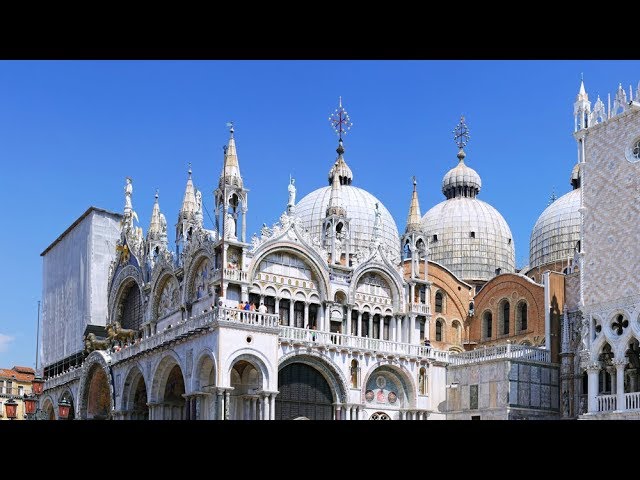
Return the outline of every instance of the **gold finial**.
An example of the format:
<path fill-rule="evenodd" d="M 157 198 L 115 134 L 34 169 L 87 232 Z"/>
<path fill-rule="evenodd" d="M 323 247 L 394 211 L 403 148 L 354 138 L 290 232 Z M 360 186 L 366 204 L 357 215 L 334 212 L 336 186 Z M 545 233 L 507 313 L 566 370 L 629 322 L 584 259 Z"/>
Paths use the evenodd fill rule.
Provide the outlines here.
<path fill-rule="evenodd" d="M 192 173 L 192 163 L 190 162 L 188 162 L 188 173 L 190 177 Z"/>

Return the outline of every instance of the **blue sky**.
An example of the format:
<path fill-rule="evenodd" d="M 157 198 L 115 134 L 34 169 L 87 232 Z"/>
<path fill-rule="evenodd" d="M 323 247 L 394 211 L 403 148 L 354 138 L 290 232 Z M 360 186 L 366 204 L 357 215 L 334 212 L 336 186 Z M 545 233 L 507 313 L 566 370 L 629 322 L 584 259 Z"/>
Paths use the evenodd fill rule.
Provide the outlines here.
<path fill-rule="evenodd" d="M 327 183 L 327 172 L 335 160 L 337 139 L 327 120 L 341 96 L 355 126 L 345 140 L 345 157 L 354 173 L 354 184 L 371 192 L 386 205 L 403 231 L 410 199 L 412 174 L 417 176 L 422 214 L 444 199 L 439 186 L 444 175 L 457 161 L 452 131 L 464 113 L 471 133 L 465 162 L 480 173 L 483 184 L 479 197 L 502 213 L 513 232 L 518 268 L 527 264 L 530 231 L 554 189 L 558 196 L 570 191 L 569 175 L 577 156 L 573 137 L 573 105 L 582 73 L 591 100 L 613 94 L 619 83 L 635 90 L 640 79 L 640 61 L 293 61 L 6 61 L 0 62 L 0 158 L 4 168 L 0 180 L 0 202 L 6 206 L 4 232 L 0 240 L 5 275 L 0 276 L 0 367 L 35 364 L 37 302 L 41 296 L 42 258 L 38 255 L 90 205 L 120 212 L 124 206 L 123 189 L 125 175 L 134 178 L 133 204 L 146 234 L 156 187 L 160 192 L 160 205 L 167 218 L 171 243 L 190 161 L 195 185 L 202 190 L 206 208 L 213 212 L 213 192 L 221 169 L 224 143 L 228 140 L 227 121 L 234 120 L 241 169 L 249 194 L 248 237 L 264 223 L 274 223 L 286 206 L 289 173 L 296 178 L 298 198 Z M 205 211 L 205 226 L 213 225 Z"/>

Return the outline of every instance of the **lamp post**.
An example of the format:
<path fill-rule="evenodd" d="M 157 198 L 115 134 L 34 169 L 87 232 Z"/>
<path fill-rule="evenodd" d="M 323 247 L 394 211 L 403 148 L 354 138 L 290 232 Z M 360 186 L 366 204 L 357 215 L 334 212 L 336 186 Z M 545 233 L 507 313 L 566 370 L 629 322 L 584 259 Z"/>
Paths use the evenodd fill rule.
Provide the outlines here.
<path fill-rule="evenodd" d="M 6 415 L 10 420 L 14 420 L 17 416 L 17 409 L 18 403 L 12 398 L 9 399 L 9 400 L 5 402 L 5 411 Z"/>
<path fill-rule="evenodd" d="M 71 405 L 69 401 L 64 398 L 63 398 L 58 402 L 59 412 L 59 418 L 62 420 L 67 420 L 69 413 Z"/>
<path fill-rule="evenodd" d="M 32 380 L 32 394 L 24 394 L 23 399 L 25 407 L 25 412 L 28 420 L 43 420 L 48 418 L 47 414 L 42 410 L 40 410 L 38 405 L 39 401 L 39 396 L 43 393 L 44 381 L 38 374 Z"/>

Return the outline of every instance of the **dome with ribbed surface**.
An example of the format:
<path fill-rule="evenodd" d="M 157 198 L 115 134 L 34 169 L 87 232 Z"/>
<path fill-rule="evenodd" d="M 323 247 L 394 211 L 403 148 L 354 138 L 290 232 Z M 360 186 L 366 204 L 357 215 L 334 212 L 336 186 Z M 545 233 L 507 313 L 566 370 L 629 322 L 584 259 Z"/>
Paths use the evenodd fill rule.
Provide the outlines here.
<path fill-rule="evenodd" d="M 346 211 L 346 216 L 350 219 L 351 237 L 351 246 L 355 250 L 368 248 L 370 243 L 373 239 L 373 230 L 375 219 L 375 204 L 378 203 L 381 216 L 381 243 L 385 246 L 392 249 L 398 256 L 400 252 L 400 243 L 398 229 L 394 220 L 390 213 L 382 203 L 375 196 L 360 188 L 350 185 L 340 185 L 341 203 Z M 296 215 L 302 222 L 304 227 L 308 229 L 312 237 L 321 238 L 323 221 L 326 216 L 331 194 L 331 186 L 326 186 L 313 191 L 300 200 L 296 206 Z"/>
<path fill-rule="evenodd" d="M 458 165 L 449 171 L 444 177 L 442 183 L 442 192 L 448 198 L 453 198 L 458 190 L 465 196 L 473 197 L 479 193 L 481 186 L 481 179 L 478 173 L 473 169 L 469 167 L 461 160 Z"/>
<path fill-rule="evenodd" d="M 551 203 L 542 213 L 533 228 L 530 239 L 530 269 L 558 261 L 563 261 L 573 257 L 576 245 L 580 238 L 580 189 L 576 188 Z M 572 182 L 574 177 L 573 173 L 576 173 L 575 178 L 578 179 L 579 172 L 572 172 Z"/>
<path fill-rule="evenodd" d="M 476 198 L 458 196 L 439 203 L 428 211 L 422 218 L 422 226 L 429 239 L 430 259 L 445 266 L 461 279 L 468 281 L 480 280 L 485 281 L 495 276 L 498 268 L 500 273 L 515 272 L 515 255 L 514 244 L 509 226 L 500 213 L 492 206 Z"/>

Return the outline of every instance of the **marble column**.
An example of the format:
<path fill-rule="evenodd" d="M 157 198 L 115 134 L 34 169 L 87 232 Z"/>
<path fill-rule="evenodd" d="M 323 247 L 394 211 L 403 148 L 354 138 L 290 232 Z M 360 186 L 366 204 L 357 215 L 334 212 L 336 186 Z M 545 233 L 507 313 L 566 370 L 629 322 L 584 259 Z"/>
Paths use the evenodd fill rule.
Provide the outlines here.
<path fill-rule="evenodd" d="M 275 407 L 275 403 L 276 393 L 272 393 L 270 396 L 270 405 L 269 409 L 270 417 L 271 420 L 275 420 L 275 411 L 276 411 Z"/>
<path fill-rule="evenodd" d="M 258 418 L 258 399 L 259 398 L 255 397 L 251 399 L 252 408 L 251 417 L 252 420 L 257 420 Z"/>
<path fill-rule="evenodd" d="M 290 299 L 289 314 L 289 325 L 293 327 L 297 325 L 295 325 L 294 310 L 294 306 L 295 302 L 293 298 Z"/>
<path fill-rule="evenodd" d="M 402 327 L 402 316 L 397 314 L 396 319 L 396 341 L 399 342 L 403 342 Z"/>
<path fill-rule="evenodd" d="M 309 328 L 309 304 L 308 302 L 304 302 L 304 307 L 303 326 L 305 328 Z"/>
<path fill-rule="evenodd" d="M 599 363 L 595 363 L 587 366 L 588 378 L 588 412 L 593 413 L 597 412 L 598 379 L 600 368 Z"/>
<path fill-rule="evenodd" d="M 384 338 L 384 317 L 381 313 L 379 321 L 379 339 L 383 340 Z"/>
<path fill-rule="evenodd" d="M 348 305 L 347 309 L 346 328 L 346 332 L 344 332 L 345 334 L 350 335 L 352 334 L 351 329 L 351 325 L 352 307 Z"/>
<path fill-rule="evenodd" d="M 409 315 L 409 326 L 408 339 L 408 343 L 414 343 L 415 333 L 415 324 L 416 316 L 414 315 Z"/>
<path fill-rule="evenodd" d="M 624 370 L 627 363 L 626 359 L 618 360 L 613 362 L 616 368 L 616 382 L 617 388 L 616 392 L 617 398 L 616 410 L 620 411 L 622 410 L 626 410 L 625 394 L 624 389 Z"/>
<path fill-rule="evenodd" d="M 230 392 L 225 390 L 224 395 L 224 418 L 225 420 L 229 420 L 230 412 L 230 404 L 229 406 L 230 398 Z"/>
<path fill-rule="evenodd" d="M 358 311 L 357 330 L 357 335 L 361 337 L 362 335 L 362 311 Z"/>
<path fill-rule="evenodd" d="M 268 420 L 269 418 L 268 405 L 268 396 L 264 393 L 261 398 L 262 406 L 262 420 Z"/>

